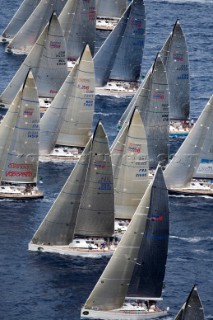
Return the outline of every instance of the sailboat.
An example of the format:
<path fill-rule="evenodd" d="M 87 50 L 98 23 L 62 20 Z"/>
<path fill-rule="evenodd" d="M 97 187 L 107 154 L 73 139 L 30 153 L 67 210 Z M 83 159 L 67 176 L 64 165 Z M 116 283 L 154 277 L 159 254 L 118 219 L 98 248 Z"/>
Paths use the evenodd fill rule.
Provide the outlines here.
<path fill-rule="evenodd" d="M 144 125 L 147 138 L 149 165 L 149 170 L 155 170 L 159 162 L 164 167 L 168 162 L 169 126 L 169 97 L 168 84 L 165 69 L 160 56 L 158 54 L 152 67 L 151 67 L 142 83 L 127 107 L 119 122 L 121 127 L 127 123 L 131 117 L 136 107 L 137 108 L 141 116 Z"/>
<path fill-rule="evenodd" d="M 96 81 L 96 95 L 114 95 L 133 96 L 138 86 L 140 80 L 141 68 L 145 36 L 145 9 L 143 0 L 133 0 L 125 11 L 117 25 L 104 42 L 94 57 Z"/>
<path fill-rule="evenodd" d="M 213 122 L 213 95 L 211 97 L 189 134 L 184 141 L 174 156 L 171 161 L 167 166 L 164 172 L 165 181 L 168 189 L 171 194 L 200 195 L 206 195 L 213 196 L 213 184 L 211 180 L 193 179 L 193 176 L 197 170 L 200 163 L 199 160 L 203 150 L 204 146 L 206 147 L 205 140 L 212 132 Z M 207 141 L 211 140 L 211 146 L 212 144 L 212 137 L 209 137 Z M 208 148 L 212 148 L 210 145 Z"/>
<path fill-rule="evenodd" d="M 145 129 L 141 119 L 140 114 L 136 108 L 131 119 L 122 129 L 119 133 L 111 147 L 111 155 L 114 175 L 115 205 L 115 219 L 124 220 L 131 220 L 134 213 L 149 183 L 149 167 L 147 143 Z M 120 226 L 118 221 L 116 221 L 118 229 Z"/>
<path fill-rule="evenodd" d="M 9 43 L 6 48 L 6 52 L 16 54 L 26 55 L 29 54 L 36 41 L 49 21 L 54 11 L 58 15 L 59 15 L 65 4 L 67 0 L 45 0 L 40 2 L 36 7 L 30 16 L 21 28 Z"/>
<path fill-rule="evenodd" d="M 68 73 L 66 63 L 66 43 L 56 14 L 54 13 L 50 19 L 49 25 L 45 28 L 37 41 L 28 55 L 25 59 L 16 73 L 1 95 L 0 98 L 0 102 L 6 106 L 11 104 L 23 82 L 30 68 L 33 74 L 36 83 L 41 107 L 46 108 L 55 96 L 66 78 Z"/>
<path fill-rule="evenodd" d="M 175 24 L 171 33 L 164 44 L 160 52 L 160 55 L 163 62 L 166 70 L 170 94 L 169 97 L 170 112 L 169 116 L 170 120 L 170 136 L 177 136 L 188 135 L 190 122 L 188 121 L 189 117 L 190 109 L 190 90 L 189 67 L 189 62 L 187 45 L 185 36 L 179 21 L 178 19 Z"/>
<path fill-rule="evenodd" d="M 108 30 L 110 31 L 114 29 L 122 15 L 125 11 L 128 5 L 128 1 L 126 0 L 107 0 L 109 1 L 103 0 L 96 0 L 96 8 L 97 16 L 96 25 L 96 29 L 101 30 Z"/>
<path fill-rule="evenodd" d="M 87 1 L 83 0 L 68 0 L 61 13 L 59 17 L 59 22 L 63 31 L 64 36 L 66 41 L 67 52 L 66 59 L 68 63 L 68 68 L 72 68 L 77 60 L 80 56 L 84 48 L 88 44 L 90 48 L 92 56 L 94 55 L 95 45 L 96 21 L 96 13 L 95 0 L 91 0 Z"/>
<path fill-rule="evenodd" d="M 96 127 L 93 137 L 91 137 L 80 158 L 70 175 L 60 193 L 29 244 L 28 248 L 32 251 L 38 251 L 58 253 L 67 255 L 97 258 L 106 255 L 110 255 L 113 251 L 106 247 L 101 249 L 97 244 L 104 244 L 104 239 L 113 237 L 114 231 L 114 202 L 113 181 L 112 166 L 107 136 L 100 121 Z"/>
<path fill-rule="evenodd" d="M 34 80 L 31 72 L 30 71 L 22 87 L 19 91 L 0 125 L 0 198 L 28 199 L 39 198 L 43 198 L 43 193 L 37 189 L 38 156 L 39 144 L 39 122 L 40 118 L 38 98 Z"/>
<path fill-rule="evenodd" d="M 9 23 L 6 27 L 2 33 L 2 35 L 0 37 L 0 42 L 1 42 L 5 43 L 10 41 L 15 35 L 17 32 L 23 25 L 32 13 L 37 6 L 41 0 L 24 0 Z"/>
<path fill-rule="evenodd" d="M 67 78 L 51 104 L 41 119 L 40 124 L 40 145 L 39 149 L 40 156 L 40 160 L 66 160 L 77 161 L 90 138 L 91 134 L 93 120 L 95 97 L 95 84 L 94 65 L 89 46 L 87 45 L 78 61 L 76 62 L 74 67 L 69 74 Z"/>
<path fill-rule="evenodd" d="M 169 227 L 169 217 L 168 194 L 163 177 L 162 169 L 158 167 L 152 183 L 148 187 L 141 201 L 134 214 L 132 219 L 117 248 L 83 307 L 81 311 L 81 318 L 96 319 L 106 319 L 127 320 L 134 319 L 138 320 L 159 318 L 167 315 L 167 310 L 162 310 L 156 306 L 156 302 L 161 299 L 168 249 Z"/>
<path fill-rule="evenodd" d="M 198 292 L 197 286 L 195 285 L 194 285 L 186 301 L 174 319 L 175 320 L 204 320 L 204 312 L 203 308 Z"/>

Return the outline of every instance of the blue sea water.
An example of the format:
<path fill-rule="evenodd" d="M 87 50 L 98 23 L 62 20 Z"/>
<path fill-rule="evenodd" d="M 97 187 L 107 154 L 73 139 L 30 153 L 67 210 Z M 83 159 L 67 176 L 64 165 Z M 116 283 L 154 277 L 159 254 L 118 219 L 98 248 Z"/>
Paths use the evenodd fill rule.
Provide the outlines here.
<path fill-rule="evenodd" d="M 44 199 L 32 201 L 0 201 L 0 320 L 74 320 L 79 319 L 80 309 L 97 281 L 107 263 L 107 259 L 92 260 L 28 252 L 27 245 L 49 209 L 72 169 L 70 164 L 59 164 L 42 163 L 39 167 L 39 175 L 44 179 L 40 187 L 45 193 Z M 166 319 L 172 319 L 185 300 L 193 284 L 197 283 L 205 311 L 206 319 L 213 319 L 213 199 L 206 197 L 196 197 L 172 196 L 170 200 L 171 219 L 170 226 L 170 238 L 168 258 L 163 296 L 165 305 L 170 307 L 170 314 Z M 213 0 L 145 0 L 147 19 L 147 31 L 143 65 L 143 74 L 145 75 L 152 63 L 158 51 L 169 34 L 176 20 L 179 18 L 186 35 L 189 51 L 191 79 L 191 116 L 197 118 L 208 100 L 212 92 L 213 74 L 212 70 L 213 40 Z M 100 98 L 96 101 L 94 126 L 97 120 L 101 119 L 107 131 L 111 144 L 116 134 L 116 125 L 127 103 L 126 99 Z M 0 93 L 4 89 L 24 58 L 6 54 L 3 45 L 0 45 Z M 1 5 L 0 34 L 21 3 L 21 0 L 1 0 Z M 174 139 L 171 142 L 174 148 L 179 142 Z"/>

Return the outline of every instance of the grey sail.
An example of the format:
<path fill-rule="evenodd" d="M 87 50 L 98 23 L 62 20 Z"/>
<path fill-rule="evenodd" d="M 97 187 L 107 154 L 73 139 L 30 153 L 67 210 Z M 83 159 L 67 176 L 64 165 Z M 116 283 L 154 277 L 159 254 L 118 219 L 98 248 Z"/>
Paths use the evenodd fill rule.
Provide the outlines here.
<path fill-rule="evenodd" d="M 166 202 L 168 200 L 165 188 L 165 184 L 163 179 L 162 170 L 158 168 L 153 181 L 148 187 L 129 225 L 127 230 L 120 241 L 116 250 L 110 260 L 96 285 L 91 293 L 84 306 L 85 309 L 91 309 L 98 308 L 98 310 L 111 310 L 121 308 L 128 293 L 128 288 L 135 270 L 135 266 L 142 261 L 140 257 L 142 244 L 146 230 L 147 222 L 149 221 L 148 214 L 159 214 L 155 204 L 154 208 L 158 212 L 152 212 L 152 205 L 159 200 L 163 202 L 164 206 L 160 204 L 158 209 L 167 209 Z M 153 226 L 162 222 L 153 220 L 152 222 Z M 155 240 L 155 234 L 150 234 L 150 239 Z M 159 251 L 161 250 L 161 241 L 157 240 L 160 244 Z M 163 214 L 165 213 L 160 210 L 159 215 Z M 156 230 L 154 226 L 152 231 Z M 142 272 L 141 276 L 145 276 Z"/>
<path fill-rule="evenodd" d="M 8 41 L 14 37 L 17 32 L 23 25 L 29 17 L 33 11 L 37 6 L 41 0 L 24 0 L 9 23 L 5 29 L 2 34 L 2 37 L 7 41 Z"/>
<path fill-rule="evenodd" d="M 159 55 L 158 54 L 153 66 L 149 71 L 146 77 L 133 98 L 125 113 L 126 118 L 122 117 L 120 122 L 123 123 L 128 122 L 135 108 L 137 108 L 141 116 L 145 129 L 147 138 L 149 162 L 150 169 L 155 169 L 159 162 L 163 167 L 168 163 L 168 149 L 169 137 L 168 133 L 169 127 L 169 101 L 168 84 L 164 66 Z"/>
<path fill-rule="evenodd" d="M 40 116 L 38 98 L 34 80 L 31 72 L 30 72 L 23 86 L 8 111 L 0 126 L 0 133 L 1 137 L 0 152 L 1 159 L 0 163 L 1 167 L 1 182 L 12 183 L 36 183 L 37 181 L 39 137 L 39 124 Z M 7 132 L 3 133 L 4 129 Z"/>
<path fill-rule="evenodd" d="M 171 161 L 167 166 L 164 172 L 165 181 L 168 189 L 176 187 L 186 187 L 190 182 L 193 176 L 196 171 L 199 164 L 199 160 L 203 145 L 204 145 L 205 139 L 208 134 L 213 122 L 213 96 L 212 96 L 203 110 L 201 114 L 195 124 L 186 138 L 174 156 Z"/>
<path fill-rule="evenodd" d="M 94 54 L 95 43 L 96 21 L 96 15 L 95 0 L 86 1 L 84 0 L 68 0 L 61 13 L 59 17 L 59 21 L 61 25 L 66 40 L 67 50 L 67 57 L 68 61 L 76 61 L 80 56 L 85 46 L 89 45 L 93 57 Z"/>
<path fill-rule="evenodd" d="M 101 17 L 116 18 L 120 18 L 126 9 L 128 1 L 126 0 L 96 0 L 96 6 L 97 16 Z"/>
<path fill-rule="evenodd" d="M 107 139 L 101 123 L 99 123 L 94 134 L 93 138 L 91 138 L 61 191 L 42 223 L 33 237 L 32 243 L 36 244 L 65 245 L 71 242 L 75 234 L 80 234 L 83 228 L 83 235 L 87 235 L 87 226 L 84 230 L 85 219 L 87 222 L 89 231 L 98 235 L 102 231 L 105 235 L 110 236 L 114 230 L 114 213 L 113 186 L 112 169 L 109 154 L 109 148 L 107 151 Z M 87 202 L 87 191 L 90 196 Z M 85 218 L 82 214 L 84 210 Z M 95 180 L 94 174 L 97 176 Z M 87 208 L 83 207 L 87 204 Z"/>
<path fill-rule="evenodd" d="M 45 28 L 33 47 L 10 82 L 1 95 L 0 101 L 6 104 L 10 104 L 14 99 L 30 68 L 32 72 L 36 82 L 39 97 L 54 97 L 64 81 L 68 73 L 67 70 L 65 58 L 66 46 L 62 31 L 57 18 L 56 14 L 52 14 L 49 25 Z"/>
<path fill-rule="evenodd" d="M 95 86 L 94 71 L 94 66 L 89 47 L 87 45 L 82 55 L 73 68 L 53 101 L 41 119 L 40 125 L 41 129 L 40 140 L 40 154 L 48 154 L 52 151 L 56 144 L 70 146 L 76 146 L 85 147 L 90 137 L 90 133 L 92 126 L 94 107 L 94 102 L 95 98 L 94 91 Z"/>
<path fill-rule="evenodd" d="M 136 109 L 129 123 L 119 132 L 117 137 L 111 148 L 111 153 L 114 176 L 115 211 L 115 218 L 124 219 L 131 219 L 149 183 L 148 172 L 149 168 L 147 142 L 145 129 L 138 110 Z"/>
<path fill-rule="evenodd" d="M 175 24 L 172 32 L 166 41 L 160 52 L 160 54 L 166 69 L 169 87 L 170 95 L 170 119 L 179 119 L 183 120 L 189 118 L 190 106 L 190 89 L 189 70 L 189 66 L 188 51 L 185 36 L 182 29 L 179 21 L 177 20 Z"/>
<path fill-rule="evenodd" d="M 114 30 L 113 30 L 95 55 L 94 59 L 96 78 L 96 86 L 104 86 L 109 79 L 116 79 L 118 80 L 134 82 L 138 80 L 140 76 L 145 36 L 145 15 L 144 4 L 142 0 L 133 0 L 122 16 Z"/>
<path fill-rule="evenodd" d="M 193 286 L 193 287 L 186 301 L 175 318 L 173 319 L 176 320 L 204 320 L 204 312 L 202 304 L 199 296 L 198 291 L 196 286 Z"/>
<path fill-rule="evenodd" d="M 20 30 L 16 33 L 15 37 L 11 40 L 7 47 L 8 51 L 12 50 L 15 53 L 28 54 L 43 30 L 49 21 L 54 11 L 59 15 L 67 0 L 44 0 L 46 1 L 41 1 L 32 13 Z"/>

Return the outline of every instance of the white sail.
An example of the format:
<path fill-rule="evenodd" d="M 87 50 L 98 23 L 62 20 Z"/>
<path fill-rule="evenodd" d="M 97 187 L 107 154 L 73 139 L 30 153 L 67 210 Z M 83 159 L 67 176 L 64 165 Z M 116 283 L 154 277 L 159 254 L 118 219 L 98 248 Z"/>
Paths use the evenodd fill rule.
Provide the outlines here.
<path fill-rule="evenodd" d="M 21 54 L 28 54 L 36 42 L 42 31 L 49 21 L 54 11 L 58 15 L 59 15 L 67 0 L 42 0 L 35 9 L 20 30 L 16 33 L 15 37 L 11 40 L 6 49 L 6 51 Z"/>
<path fill-rule="evenodd" d="M 114 206 L 113 183 L 112 166 L 107 138 L 101 123 L 98 123 L 93 138 L 91 138 L 83 152 L 80 159 L 76 164 L 68 179 L 53 205 L 32 239 L 32 243 L 37 244 L 62 245 L 69 244 L 76 234 L 84 236 L 90 235 L 103 236 L 111 236 L 114 231 Z"/>
<path fill-rule="evenodd" d="M 173 31 L 168 38 L 165 43 L 160 52 L 160 55 L 166 69 L 170 94 L 169 98 L 170 110 L 170 119 L 181 119 L 183 120 L 189 118 L 190 104 L 190 91 L 189 70 L 189 66 L 188 53 L 187 46 L 184 34 L 180 24 L 179 20 L 177 20 L 174 26 Z"/>
<path fill-rule="evenodd" d="M 89 45 L 93 57 L 95 45 L 96 19 L 96 15 L 95 0 L 86 1 L 84 0 L 68 0 L 61 13 L 59 17 L 59 21 L 63 31 L 66 40 L 67 50 L 67 61 L 75 61 L 78 59 L 86 45 Z"/>
<path fill-rule="evenodd" d="M 33 11 L 37 6 L 41 0 L 24 0 L 7 26 L 4 30 L 2 34 L 2 42 L 7 42 L 15 36 L 15 35 L 23 25 L 29 17 Z"/>
<path fill-rule="evenodd" d="M 120 18 L 126 9 L 128 4 L 128 1 L 126 0 L 96 0 L 96 6 L 97 16 L 99 17 L 116 18 Z"/>
<path fill-rule="evenodd" d="M 168 232 L 169 228 L 168 219 L 169 212 L 168 207 L 168 197 L 162 171 L 159 167 L 153 181 L 148 187 L 138 207 L 135 212 L 131 221 L 117 248 L 106 267 L 97 283 L 86 302 L 83 308 L 82 315 L 86 314 L 89 319 L 90 312 L 111 310 L 117 312 L 117 318 L 115 317 L 112 319 L 122 319 L 122 309 L 117 310 L 115 309 L 121 308 L 127 295 L 130 283 L 137 267 L 141 268 L 143 261 L 141 261 L 141 257 L 145 248 L 142 246 L 144 239 L 146 243 L 146 238 L 152 239 L 151 242 L 156 242 L 156 235 L 153 230 L 159 225 L 160 229 L 161 240 L 157 248 L 159 257 L 160 257 L 161 245 L 165 246 L 165 251 L 163 248 L 163 253 L 164 257 L 162 261 L 163 270 L 161 270 L 161 264 L 155 263 L 155 267 L 159 268 L 157 273 L 161 273 L 161 271 L 165 270 L 165 264 L 168 247 Z M 152 276 L 152 266 L 151 261 L 149 261 L 150 269 L 146 275 L 141 269 L 140 273 L 140 277 L 146 277 L 146 280 Z M 155 215 L 158 211 L 164 215 L 161 220 L 156 220 Z M 163 284 L 161 279 L 161 287 L 157 295 L 161 294 Z M 150 233 L 144 236 L 147 230 L 148 227 Z M 139 298 L 147 297 L 142 294 Z M 157 258 L 152 256 L 153 262 Z M 152 224 L 152 231 L 149 229 Z M 152 249 L 152 245 L 150 244 L 150 250 Z M 155 296 L 154 294 L 150 296 L 150 298 Z M 163 271 L 161 278 L 164 274 Z"/>
<path fill-rule="evenodd" d="M 40 154 L 49 154 L 55 146 L 57 140 L 57 144 L 61 145 L 85 147 L 90 137 L 90 132 L 92 128 L 92 124 L 93 118 L 95 97 L 94 92 L 95 85 L 94 74 L 94 66 L 89 47 L 87 45 L 80 59 L 77 62 L 65 81 L 55 98 L 41 119 L 40 125 L 41 129 L 40 138 Z"/>
<path fill-rule="evenodd" d="M 38 98 L 34 80 L 31 72 L 30 72 L 23 86 L 8 111 L 0 126 L 1 144 L 0 143 L 1 168 L 1 182 L 14 183 L 36 183 L 37 181 L 39 133 L 39 124 L 40 116 Z"/>
<path fill-rule="evenodd" d="M 25 59 L 13 78 L 12 79 L 1 95 L 0 101 L 6 104 L 10 104 L 12 102 L 21 86 L 30 68 L 36 81 L 39 97 L 54 97 L 64 81 L 68 73 L 65 58 L 66 46 L 62 31 L 56 14 L 53 14 L 48 25 L 44 30 L 28 55 Z"/>
<path fill-rule="evenodd" d="M 131 219 L 149 183 L 148 172 L 149 168 L 148 155 L 147 142 L 145 130 L 138 110 L 136 109 L 129 123 L 119 132 L 115 142 L 111 148 L 111 154 L 113 167 L 114 177 L 115 211 L 115 218 L 126 219 Z"/>
<path fill-rule="evenodd" d="M 205 142 L 206 137 L 212 132 L 211 128 L 213 124 L 213 96 L 212 96 L 205 107 L 189 134 L 184 141 L 174 156 L 171 161 L 167 166 L 164 172 L 165 181 L 168 189 L 186 187 L 190 182 L 193 176 L 194 172 L 196 172 L 199 162 L 200 155 Z"/>
<path fill-rule="evenodd" d="M 168 133 L 169 127 L 169 103 L 168 105 L 169 99 L 168 84 L 164 66 L 159 55 L 158 55 L 152 67 L 147 74 L 143 82 L 130 103 L 120 121 L 120 123 L 124 125 L 128 122 L 136 108 L 137 108 L 141 116 L 145 129 L 147 138 L 149 162 L 150 169 L 155 169 L 160 162 L 164 167 L 168 161 L 168 149 L 169 137 Z"/>

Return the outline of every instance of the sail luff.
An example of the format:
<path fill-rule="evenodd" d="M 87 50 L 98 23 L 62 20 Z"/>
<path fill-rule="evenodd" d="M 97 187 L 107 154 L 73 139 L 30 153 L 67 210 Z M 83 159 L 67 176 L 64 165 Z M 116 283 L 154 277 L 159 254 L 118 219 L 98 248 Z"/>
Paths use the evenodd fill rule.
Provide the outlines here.
<path fill-rule="evenodd" d="M 115 218 L 126 219 L 131 219 L 149 183 L 148 174 L 149 165 L 148 158 L 147 140 L 145 130 L 138 110 L 136 109 L 131 119 L 129 124 L 127 124 L 125 129 L 121 133 L 118 133 L 117 143 L 111 148 L 111 153 L 114 175 L 115 211 Z"/>
<path fill-rule="evenodd" d="M 37 6 L 41 0 L 24 0 L 21 4 L 20 6 L 4 30 L 2 34 L 2 37 L 6 38 L 7 42 L 8 41 L 14 37 L 18 30 L 20 30 L 20 29 L 29 17 L 33 11 Z"/>
<path fill-rule="evenodd" d="M 210 127 L 212 126 L 213 112 L 213 96 L 212 96 L 203 110 L 201 114 L 195 124 L 186 138 L 174 156 L 171 161 L 167 166 L 164 172 L 165 181 L 168 189 L 175 187 L 186 187 L 191 180 L 195 171 L 196 171 L 199 164 L 199 159 L 203 144 L 204 144 L 205 138 L 209 133 Z"/>
<path fill-rule="evenodd" d="M 148 187 L 129 225 L 127 230 L 120 241 L 116 250 L 110 260 L 96 285 L 91 293 L 84 306 L 85 309 L 90 309 L 97 308 L 100 310 L 110 310 L 122 307 L 135 266 L 141 260 L 138 256 L 139 251 L 144 234 L 147 221 L 147 215 L 149 211 L 152 189 L 155 188 L 159 191 L 159 193 L 164 183 L 163 180 L 162 170 L 158 169 L 153 182 Z"/>
<path fill-rule="evenodd" d="M 83 51 L 77 69 L 78 69 L 73 82 L 72 89 L 68 94 L 69 98 L 67 101 L 67 110 L 63 118 L 63 120 L 56 143 L 59 145 L 73 146 L 80 147 L 85 147 L 90 137 L 91 133 L 93 119 L 95 99 L 95 81 L 94 64 L 89 46 L 87 45 Z"/>
<path fill-rule="evenodd" d="M 85 179 L 84 189 L 82 193 L 75 231 L 75 234 L 79 236 L 88 236 L 111 237 L 114 232 L 114 197 L 113 176 L 111 159 L 108 141 L 106 134 L 101 123 L 99 122 L 95 130 L 88 169 Z"/>
<path fill-rule="evenodd" d="M 31 71 L 28 76 L 21 92 L 20 98 L 17 105 L 18 117 L 17 115 L 15 125 L 13 128 L 13 132 L 10 136 L 10 142 L 8 145 L 8 153 L 3 170 L 1 182 L 20 183 L 37 183 L 38 160 L 39 128 L 40 116 L 37 92 Z"/>

